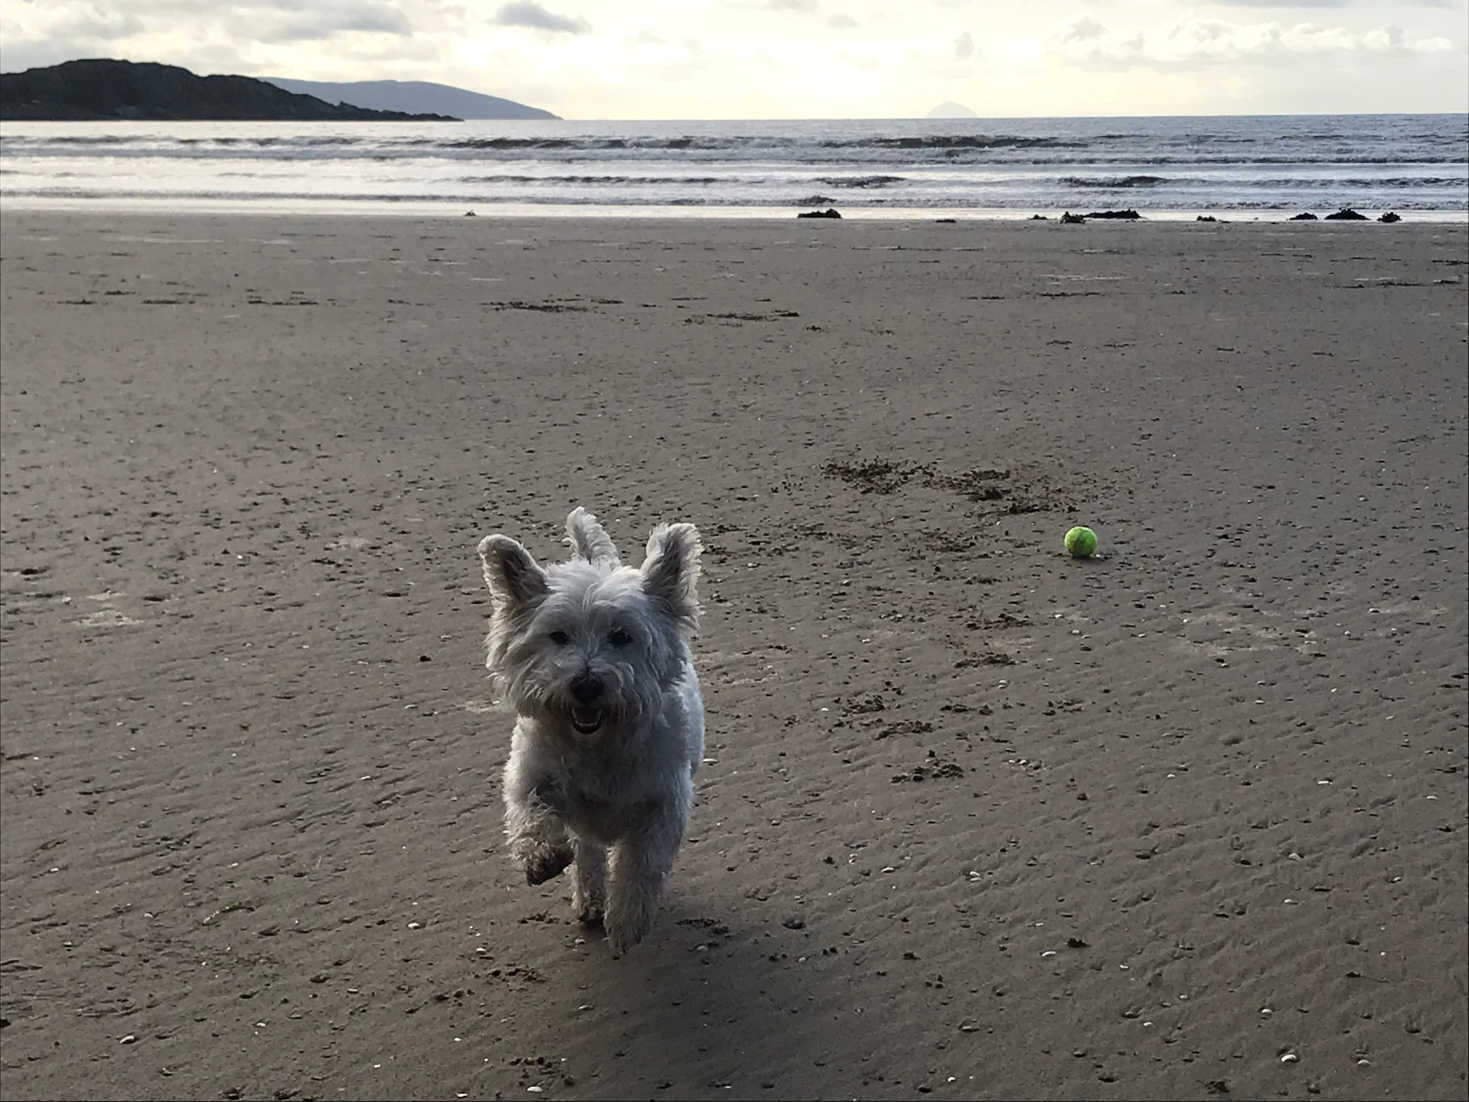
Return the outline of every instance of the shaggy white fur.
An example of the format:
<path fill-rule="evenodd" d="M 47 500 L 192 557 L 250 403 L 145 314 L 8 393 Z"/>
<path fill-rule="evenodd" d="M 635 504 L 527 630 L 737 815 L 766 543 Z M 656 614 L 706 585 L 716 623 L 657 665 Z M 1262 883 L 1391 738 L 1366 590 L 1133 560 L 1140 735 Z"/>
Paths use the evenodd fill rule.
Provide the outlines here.
<path fill-rule="evenodd" d="M 487 536 L 477 547 L 492 600 L 486 664 L 499 690 L 517 714 L 504 780 L 505 826 L 511 853 L 532 885 L 552 878 L 574 863 L 573 913 L 584 923 L 602 921 L 613 953 L 619 955 L 646 936 L 687 825 L 693 796 L 692 777 L 703 755 L 704 709 L 690 649 L 699 614 L 697 591 L 701 542 L 693 524 L 661 525 L 652 531 L 641 567 L 624 566 L 610 537 L 592 514 L 579 507 L 566 520 L 572 559 L 542 568 L 517 541 L 502 535 Z"/>

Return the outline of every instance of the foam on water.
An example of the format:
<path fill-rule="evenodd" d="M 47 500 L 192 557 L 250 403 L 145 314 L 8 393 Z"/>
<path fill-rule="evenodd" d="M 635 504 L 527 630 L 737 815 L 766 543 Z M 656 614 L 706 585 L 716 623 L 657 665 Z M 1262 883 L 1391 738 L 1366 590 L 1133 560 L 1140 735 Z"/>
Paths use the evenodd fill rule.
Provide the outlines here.
<path fill-rule="evenodd" d="M 461 123 L 9 123 L 0 129 L 0 196 L 8 205 L 336 212 L 593 214 L 672 216 L 770 216 L 819 205 L 869 217 L 998 216 L 1129 207 L 1156 218 L 1206 213 L 1266 218 L 1350 206 L 1369 213 L 1391 209 L 1433 219 L 1462 220 L 1469 209 L 1469 123 L 1463 115 L 1275 116 L 1145 118 L 679 122 L 478 121 Z"/>

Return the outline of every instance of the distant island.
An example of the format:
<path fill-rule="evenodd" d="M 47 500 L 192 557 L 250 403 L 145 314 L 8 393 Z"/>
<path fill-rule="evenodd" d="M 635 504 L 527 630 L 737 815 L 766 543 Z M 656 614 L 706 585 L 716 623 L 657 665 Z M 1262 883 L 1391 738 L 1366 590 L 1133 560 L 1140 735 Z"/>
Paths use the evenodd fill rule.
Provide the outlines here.
<path fill-rule="evenodd" d="M 930 118 L 972 118 L 977 117 L 975 112 L 963 105 L 952 101 L 946 101 L 931 109 L 926 116 Z"/>
<path fill-rule="evenodd" d="M 172 120 L 295 121 L 459 121 L 454 116 L 374 110 L 342 103 L 332 104 L 313 96 L 294 93 L 259 79 L 230 75 L 198 76 L 184 68 L 156 63 L 103 59 L 85 59 L 0 75 L 0 121 Z"/>
<path fill-rule="evenodd" d="M 556 120 L 558 115 L 511 100 L 433 82 L 387 80 L 332 83 L 270 77 L 264 77 L 267 81 L 291 92 L 313 96 L 329 102 L 341 102 L 369 109 L 414 112 L 433 112 L 465 119 L 527 119 Z"/>

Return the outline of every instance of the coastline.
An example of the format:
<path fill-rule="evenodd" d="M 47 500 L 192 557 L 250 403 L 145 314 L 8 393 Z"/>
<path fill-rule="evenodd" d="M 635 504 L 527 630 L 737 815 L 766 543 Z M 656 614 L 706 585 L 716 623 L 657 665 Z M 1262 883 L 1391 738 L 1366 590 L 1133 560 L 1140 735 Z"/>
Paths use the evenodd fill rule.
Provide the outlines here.
<path fill-rule="evenodd" d="M 838 201 L 801 206 L 648 205 L 453 203 L 441 200 L 333 201 L 252 198 L 248 200 L 187 200 L 184 206 L 173 200 L 74 199 L 6 196 L 5 210 L 19 214 L 72 213 L 87 216 L 117 214 L 131 218 L 176 216 L 186 218 L 238 217 L 435 219 L 472 216 L 492 220 L 573 222 L 578 220 L 643 222 L 781 222 L 795 220 L 799 212 L 835 207 L 846 221 L 887 223 L 964 222 L 1004 222 L 1057 221 L 1064 210 L 1052 208 L 1025 209 L 957 207 L 903 208 L 844 206 Z M 1172 210 L 1143 209 L 1134 224 L 1208 221 L 1257 225 L 1291 223 L 1300 211 L 1244 211 L 1189 207 Z M 1440 209 L 1395 210 L 1404 222 L 1426 225 L 1469 225 L 1469 211 Z M 1318 222 L 1341 207 L 1330 205 L 1304 209 L 1316 214 Z M 1383 210 L 1361 209 L 1367 221 L 1377 221 Z M 1085 214 L 1089 208 L 1076 205 L 1069 213 Z"/>
<path fill-rule="evenodd" d="M 395 219 L 437 219 L 467 215 L 520 222 L 591 220 L 595 222 L 787 222 L 803 211 L 836 207 L 844 222 L 1025 222 L 1060 219 L 1062 210 L 1045 207 L 1032 210 L 1003 207 L 904 207 L 844 206 L 839 200 L 792 206 L 695 206 L 688 204 L 635 206 L 631 204 L 455 203 L 443 200 L 306 200 L 254 197 L 247 200 L 171 200 L 62 198 L 7 195 L 3 203 L 7 212 L 29 215 L 57 212 L 88 216 L 171 217 L 388 217 Z M 1196 222 L 1200 219 L 1260 226 L 1291 221 L 1301 210 L 1222 210 L 1217 207 L 1182 207 L 1176 210 L 1140 210 L 1136 222 Z M 1401 210 L 1395 212 L 1403 221 L 1425 225 L 1469 225 L 1469 213 L 1464 210 Z M 1303 207 L 1322 221 L 1342 207 Z M 1372 223 L 1386 211 L 1363 208 L 1360 212 Z M 1090 207 L 1076 205 L 1068 212 L 1083 216 Z M 1116 206 L 1126 209 L 1123 199 Z"/>
<path fill-rule="evenodd" d="M 883 222 L 120 215 L 7 209 L 0 213 L 0 482 L 3 1017 L 5 1097 L 159 1096 L 544 1097 L 1464 1097 L 1466 1045 L 1465 698 L 1468 229 L 1463 224 Z M 710 718 L 692 825 L 650 940 L 619 962 L 570 919 L 564 879 L 527 889 L 502 854 L 497 786 L 510 720 L 491 705 L 479 655 L 486 604 L 474 543 L 502 530 L 550 560 L 570 506 L 589 505 L 627 548 L 659 520 L 694 520 L 706 545 L 698 660 Z M 1059 541 L 1073 522 L 1098 531 L 1100 557 L 1071 561 Z"/>

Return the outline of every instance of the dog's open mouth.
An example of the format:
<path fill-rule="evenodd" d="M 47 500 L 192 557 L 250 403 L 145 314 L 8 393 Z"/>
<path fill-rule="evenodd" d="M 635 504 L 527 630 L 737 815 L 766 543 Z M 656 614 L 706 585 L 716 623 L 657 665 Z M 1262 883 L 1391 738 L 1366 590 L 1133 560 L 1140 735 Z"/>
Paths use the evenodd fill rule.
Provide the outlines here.
<path fill-rule="evenodd" d="M 596 707 L 573 705 L 570 710 L 570 716 L 572 725 L 577 732 L 585 735 L 595 732 L 600 726 L 603 720 L 603 709 Z"/>

